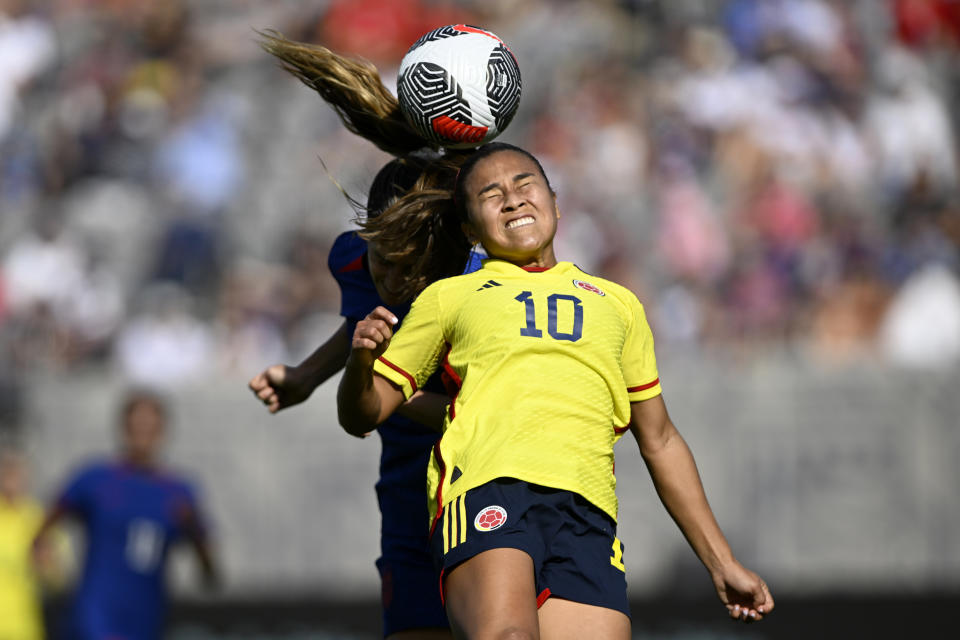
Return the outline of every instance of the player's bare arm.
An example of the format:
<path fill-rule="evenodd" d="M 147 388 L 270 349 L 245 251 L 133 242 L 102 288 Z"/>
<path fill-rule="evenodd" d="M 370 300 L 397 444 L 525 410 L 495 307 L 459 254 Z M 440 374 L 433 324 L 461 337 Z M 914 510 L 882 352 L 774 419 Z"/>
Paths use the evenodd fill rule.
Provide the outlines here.
<path fill-rule="evenodd" d="M 200 568 L 204 586 L 209 590 L 217 590 L 221 585 L 219 565 L 216 561 L 207 531 L 202 525 L 200 516 L 192 505 L 184 503 L 179 506 L 177 515 L 182 529 L 185 533 L 185 537 L 193 550 Z"/>
<path fill-rule="evenodd" d="M 451 401 L 450 397 L 446 395 L 427 391 L 417 390 L 408 400 L 397 409 L 397 413 L 437 431 L 438 433 L 442 432 L 443 425 L 448 411 L 447 407 Z"/>
<path fill-rule="evenodd" d="M 294 367 L 281 364 L 272 365 L 251 379 L 247 386 L 272 414 L 281 410 L 301 403 L 307 399 L 317 387 L 343 368 L 350 353 L 351 337 L 346 321 L 328 339 L 300 364 Z"/>
<path fill-rule="evenodd" d="M 766 585 L 757 574 L 743 567 L 735 558 L 710 508 L 690 449 L 670 419 L 662 395 L 631 405 L 631 428 L 661 501 L 709 572 L 718 594 L 732 618 L 747 622 L 760 620 L 772 611 L 774 604 L 773 599 Z"/>
<path fill-rule="evenodd" d="M 373 372 L 373 365 L 377 358 L 385 352 L 393 335 L 392 328 L 399 320 L 384 307 L 379 306 L 357 325 L 351 343 L 351 349 L 338 390 L 337 398 L 339 422 L 350 435 L 364 436 L 394 412 L 405 400 L 402 391 L 392 383 Z"/>
<path fill-rule="evenodd" d="M 69 516 L 69 512 L 62 504 L 56 504 L 47 511 L 41 524 L 34 536 L 32 544 L 32 549 L 33 560 L 38 569 L 40 568 L 46 560 L 46 556 L 49 550 L 49 536 L 51 531 L 64 519 Z"/>

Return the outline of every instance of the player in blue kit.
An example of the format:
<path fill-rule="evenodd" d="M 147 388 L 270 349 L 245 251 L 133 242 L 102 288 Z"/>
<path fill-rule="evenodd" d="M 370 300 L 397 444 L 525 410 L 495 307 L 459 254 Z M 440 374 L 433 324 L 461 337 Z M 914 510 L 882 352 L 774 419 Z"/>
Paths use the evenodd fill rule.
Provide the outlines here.
<path fill-rule="evenodd" d="M 439 575 L 431 559 L 427 524 L 426 469 L 431 450 L 437 440 L 448 398 L 438 375 L 396 415 L 376 429 L 383 443 L 376 489 L 381 516 L 381 555 L 376 564 L 382 580 L 383 636 L 393 639 L 408 638 L 449 638 L 448 625 L 437 587 Z M 328 259 L 330 270 L 340 288 L 343 324 L 327 341 L 298 366 L 273 365 L 252 379 L 248 385 L 272 413 L 304 401 L 320 384 L 343 368 L 350 350 L 350 341 L 357 322 L 382 304 L 402 320 L 418 285 L 406 275 L 412 270 L 409 262 L 390 260 L 375 243 L 368 243 L 354 231 L 347 231 L 335 240 Z M 375 177 L 369 193 L 367 219 L 374 219 L 398 197 L 423 179 L 424 174 L 453 177 L 447 161 L 434 155 L 420 153 L 389 161 Z M 481 261 L 464 246 L 446 248 L 448 259 L 440 275 L 453 275 L 478 269 Z M 411 226 L 424 237 L 427 226 L 411 220 Z M 421 258 L 422 251 L 411 251 L 409 261 Z"/>
<path fill-rule="evenodd" d="M 121 417 L 121 451 L 118 459 L 88 464 L 72 477 L 47 515 L 36 539 L 38 544 L 56 522 L 70 517 L 82 525 L 86 546 L 82 574 L 64 631 L 69 640 L 156 640 L 162 636 L 168 604 L 165 580 L 165 570 L 170 550 L 178 543 L 188 541 L 195 549 L 207 586 L 217 583 L 217 573 L 210 550 L 205 522 L 194 489 L 188 481 L 164 469 L 158 459 L 167 429 L 167 415 L 163 402 L 154 394 L 138 391 L 130 394 L 123 405 Z"/>
<path fill-rule="evenodd" d="M 402 319 L 409 308 L 409 301 L 432 281 L 479 268 L 479 262 L 456 229 L 449 229 L 429 206 L 399 219 L 380 214 L 409 189 L 426 190 L 449 187 L 464 156 L 451 153 L 442 156 L 429 150 L 430 144 L 407 125 L 394 95 L 384 86 L 373 64 L 340 56 L 324 47 L 291 41 L 276 34 L 263 33 L 262 48 L 281 61 L 283 68 L 303 81 L 337 112 L 345 127 L 396 158 L 383 167 L 372 182 L 360 232 L 349 231 L 336 238 L 329 257 L 329 267 L 340 288 L 343 325 L 312 354 L 297 366 L 273 365 L 250 380 L 249 387 L 272 413 L 306 400 L 316 387 L 342 369 L 350 351 L 350 342 L 356 323 L 381 304 Z M 381 555 L 376 563 L 382 579 L 383 633 L 389 640 L 451 638 L 446 617 L 438 592 L 438 575 L 430 555 L 427 524 L 426 469 L 431 448 L 437 439 L 447 401 L 440 378 L 434 378 L 387 422 L 377 429 L 383 445 L 376 491 L 382 516 Z M 374 227 L 382 242 L 368 244 L 361 236 Z"/>

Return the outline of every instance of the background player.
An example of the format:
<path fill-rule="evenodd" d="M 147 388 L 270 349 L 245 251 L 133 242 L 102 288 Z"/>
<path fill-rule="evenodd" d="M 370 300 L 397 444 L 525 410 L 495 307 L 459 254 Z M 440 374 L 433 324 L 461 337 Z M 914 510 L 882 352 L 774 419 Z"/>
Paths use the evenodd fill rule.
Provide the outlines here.
<path fill-rule="evenodd" d="M 397 157 L 384 165 L 372 182 L 361 227 L 377 227 L 379 240 L 369 243 L 356 231 L 343 232 L 334 243 L 327 263 L 341 290 L 342 327 L 298 366 L 272 365 L 253 378 L 248 386 L 272 413 L 304 401 L 319 385 L 344 367 L 356 323 L 381 304 L 402 320 L 411 298 L 431 281 L 479 267 L 455 222 L 439 217 L 429 203 L 402 217 L 380 217 L 382 213 L 410 188 L 428 192 L 452 185 L 463 154 L 439 155 L 425 148 L 429 145 L 408 127 L 392 94 L 384 87 L 373 65 L 344 58 L 324 48 L 265 34 L 264 48 L 284 62 L 284 67 L 313 89 L 337 110 L 347 128 Z M 376 492 L 382 517 L 381 555 L 377 562 L 382 584 L 383 634 L 389 638 L 449 638 L 448 624 L 437 588 L 438 574 L 431 559 L 428 536 L 425 473 L 432 445 L 436 442 L 448 399 L 438 378 L 433 380 L 392 417 L 377 429 L 383 444 Z"/>
<path fill-rule="evenodd" d="M 63 556 L 66 540 L 60 534 L 49 536 L 47 541 L 33 553 L 31 549 L 33 540 L 43 520 L 43 506 L 29 496 L 27 490 L 27 462 L 23 454 L 11 447 L 0 446 L 0 638 L 7 640 L 41 640 L 45 637 L 42 612 L 42 587 L 62 587 L 64 575 Z"/>
<path fill-rule="evenodd" d="M 184 479 L 163 468 L 160 458 L 161 449 L 167 434 L 167 412 L 165 403 L 157 396 L 145 391 L 133 391 L 123 401 L 120 424 L 120 451 L 117 459 L 88 464 L 71 478 L 44 520 L 35 543 L 39 547 L 52 526 L 67 516 L 81 523 L 86 540 L 86 551 L 81 575 L 67 625 L 67 637 L 82 640 L 106 640 L 111 637 L 132 640 L 154 640 L 161 637 L 167 609 L 165 570 L 170 548 L 182 541 L 189 541 L 196 552 L 206 586 L 217 585 L 217 572 L 210 549 L 205 521 L 192 486 Z"/>
<path fill-rule="evenodd" d="M 463 164 L 450 202 L 463 221 L 464 234 L 482 244 L 491 258 L 480 271 L 434 283 L 417 298 L 403 328 L 394 336 L 395 316 L 380 307 L 357 326 L 337 398 L 342 425 L 357 436 L 388 417 L 441 364 L 460 385 L 428 472 L 430 494 L 435 496 L 432 544 L 443 571 L 447 610 L 455 634 L 462 637 L 586 637 L 629 638 L 630 632 L 622 543 L 616 538 L 613 445 L 628 427 L 633 433 L 662 502 L 708 570 L 720 598 L 733 618 L 757 621 L 773 609 L 773 600 L 763 580 L 737 562 L 709 507 L 691 453 L 669 418 L 661 393 L 650 331 L 640 302 L 628 290 L 557 261 L 552 247 L 559 216 L 555 195 L 538 161 L 526 151 L 497 142 L 483 147 Z M 398 211 L 421 196 L 413 192 L 397 203 Z"/>

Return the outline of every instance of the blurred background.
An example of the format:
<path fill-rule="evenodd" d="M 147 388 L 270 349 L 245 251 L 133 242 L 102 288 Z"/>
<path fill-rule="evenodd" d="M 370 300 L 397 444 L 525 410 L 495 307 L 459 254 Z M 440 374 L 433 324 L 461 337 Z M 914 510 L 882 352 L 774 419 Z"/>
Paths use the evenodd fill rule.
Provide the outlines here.
<path fill-rule="evenodd" d="M 246 389 L 247 380 L 270 363 L 298 363 L 339 325 L 339 294 L 326 266 L 327 250 L 355 215 L 335 183 L 361 200 L 386 155 L 346 131 L 330 108 L 258 47 L 254 29 L 269 29 L 374 61 L 390 87 L 404 51 L 420 34 L 441 25 L 465 21 L 494 31 L 512 48 L 522 71 L 520 111 L 502 138 L 539 156 L 560 198 L 558 257 L 633 288 L 648 309 L 670 413 L 695 452 L 715 512 L 740 559 L 766 577 L 779 609 L 766 623 L 741 630 L 730 625 L 701 566 L 659 504 L 632 441 L 617 445 L 621 527 L 638 637 L 890 637 L 893 629 L 937 628 L 960 603 L 960 209 L 957 130 L 960 125 L 960 3 L 955 0 L 524 0 L 164 0 L 0 0 L 0 435 L 29 453 L 33 496 L 49 501 L 76 465 L 114 449 L 116 404 L 131 383 L 160 387 L 173 399 L 173 433 L 167 458 L 201 486 L 226 576 L 223 590 L 212 597 L 199 593 L 189 563 L 176 566 L 173 638 L 368 638 L 379 634 L 378 517 L 374 492 L 379 445 L 346 437 L 337 426 L 332 380 L 302 406 L 271 418 Z"/>

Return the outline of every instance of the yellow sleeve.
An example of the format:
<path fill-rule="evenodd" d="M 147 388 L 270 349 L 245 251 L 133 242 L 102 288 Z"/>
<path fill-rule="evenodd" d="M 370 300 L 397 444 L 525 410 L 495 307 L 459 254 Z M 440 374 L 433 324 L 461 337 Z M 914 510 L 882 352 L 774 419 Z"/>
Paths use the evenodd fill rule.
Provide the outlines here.
<path fill-rule="evenodd" d="M 624 345 L 622 355 L 623 376 L 627 386 L 628 398 L 632 403 L 655 397 L 662 392 L 656 362 L 653 337 L 642 305 L 636 297 L 631 295 L 630 305 L 631 323 Z"/>
<path fill-rule="evenodd" d="M 406 399 L 410 398 L 427 380 L 436 369 L 446 350 L 447 345 L 441 319 L 439 300 L 439 286 L 433 285 L 423 291 L 416 299 L 386 351 L 374 364 L 374 372 L 396 384 L 402 391 Z"/>

